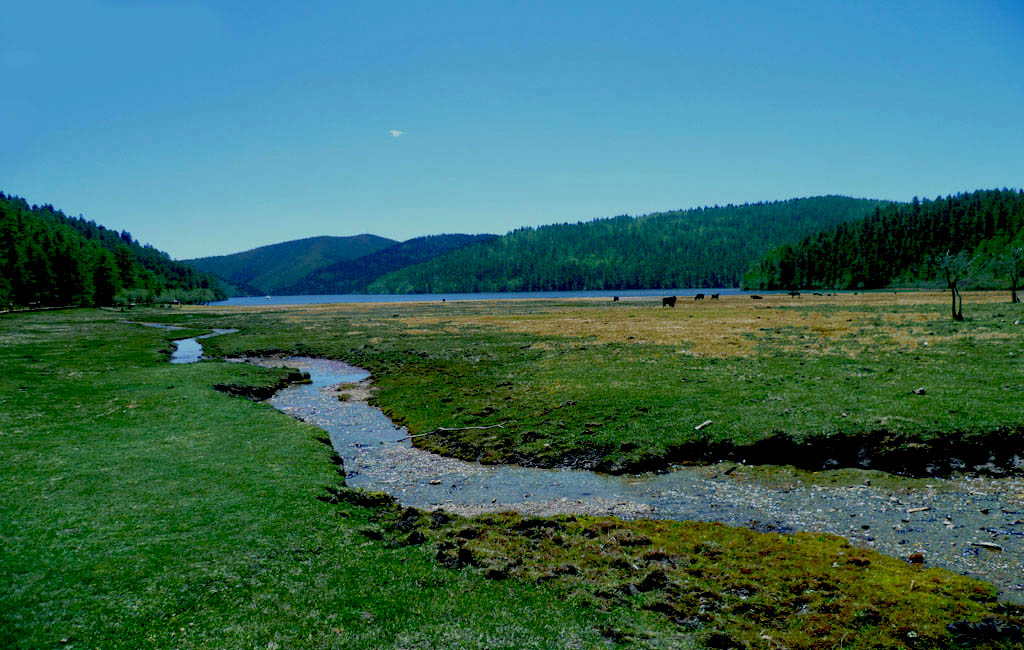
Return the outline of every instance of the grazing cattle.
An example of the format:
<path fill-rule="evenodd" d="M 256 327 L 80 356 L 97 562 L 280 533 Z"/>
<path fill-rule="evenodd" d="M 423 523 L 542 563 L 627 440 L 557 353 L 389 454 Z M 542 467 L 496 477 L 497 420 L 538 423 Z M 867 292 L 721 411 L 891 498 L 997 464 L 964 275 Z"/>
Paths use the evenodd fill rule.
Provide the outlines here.
<path fill-rule="evenodd" d="M 614 296 L 613 298 L 613 302 L 618 302 L 619 300 L 619 296 Z"/>
<path fill-rule="evenodd" d="M 794 298 L 797 297 L 801 296 L 800 292 L 796 291 L 790 291 L 788 295 L 789 295 Z"/>
<path fill-rule="evenodd" d="M 711 294 L 711 299 L 714 300 L 719 300 L 720 296 L 720 294 L 718 293 L 713 293 L 715 294 Z"/>
<path fill-rule="evenodd" d="M 702 300 L 706 297 L 703 293 L 699 293 L 695 294 L 694 299 L 695 301 Z"/>
<path fill-rule="evenodd" d="M 758 295 L 751 295 L 751 299 L 754 300 L 761 300 L 762 298 L 762 296 Z"/>
<path fill-rule="evenodd" d="M 675 295 L 670 297 L 666 297 L 662 298 L 662 306 L 668 306 L 674 308 L 677 299 Z"/>

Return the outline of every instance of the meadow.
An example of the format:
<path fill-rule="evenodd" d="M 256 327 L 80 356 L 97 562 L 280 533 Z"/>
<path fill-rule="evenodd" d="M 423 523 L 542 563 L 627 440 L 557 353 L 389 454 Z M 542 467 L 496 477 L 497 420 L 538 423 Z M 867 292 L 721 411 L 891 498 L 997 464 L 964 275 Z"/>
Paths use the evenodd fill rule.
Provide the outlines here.
<path fill-rule="evenodd" d="M 831 535 L 778 535 L 716 525 L 577 517 L 535 518 L 511 514 L 464 518 L 405 510 L 386 497 L 347 488 L 317 430 L 257 402 L 213 390 L 215 384 L 275 386 L 285 371 L 212 360 L 184 367 L 167 364 L 171 339 L 217 327 L 238 327 L 239 333 L 203 341 L 211 355 L 298 353 L 342 359 L 373 371 L 376 402 L 414 432 L 502 423 L 502 428 L 422 435 L 417 443 L 440 452 L 492 462 L 589 465 L 616 471 L 671 462 L 689 441 L 741 448 L 782 434 L 798 442 L 823 434 L 853 437 L 879 429 L 924 441 L 968 436 L 1019 436 L 1021 310 L 996 293 L 967 296 L 964 323 L 951 322 L 941 293 L 683 302 L 673 310 L 631 302 L 426 303 L 265 309 L 87 310 L 9 315 L 0 319 L 0 572 L 0 643 L 7 647 L 357 648 L 642 647 L 949 647 L 958 641 L 1013 648 L 1023 615 L 983 583 L 858 549 Z M 184 324 L 186 331 L 166 332 L 120 321 Z"/>
<path fill-rule="evenodd" d="M 943 293 L 912 293 L 789 297 L 774 295 L 759 301 L 729 295 L 718 301 L 682 301 L 672 310 L 655 301 L 517 301 L 324 306 L 207 316 L 205 311 L 189 314 L 207 324 L 225 322 L 242 330 L 241 335 L 211 341 L 211 350 L 220 355 L 290 351 L 345 360 L 373 372 L 377 404 L 413 433 L 501 424 L 501 428 L 440 432 L 418 438 L 416 444 L 439 453 L 482 462 L 581 467 L 614 473 L 661 469 L 674 462 L 703 462 L 723 457 L 757 463 L 802 463 L 809 469 L 857 465 L 924 475 L 986 464 L 994 451 L 998 465 L 1012 463 L 1022 435 L 1020 364 L 1024 349 L 1024 311 L 996 292 L 968 296 L 968 320 L 960 324 L 949 319 Z"/>

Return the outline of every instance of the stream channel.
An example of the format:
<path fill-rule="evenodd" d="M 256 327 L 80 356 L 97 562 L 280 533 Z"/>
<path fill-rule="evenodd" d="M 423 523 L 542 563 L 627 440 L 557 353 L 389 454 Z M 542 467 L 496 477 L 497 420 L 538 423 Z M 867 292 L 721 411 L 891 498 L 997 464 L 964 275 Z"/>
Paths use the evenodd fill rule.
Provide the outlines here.
<path fill-rule="evenodd" d="M 1002 599 L 1024 605 L 1024 479 L 959 476 L 921 481 L 877 480 L 880 485 L 829 486 L 795 480 L 780 488 L 741 472 L 729 473 L 734 464 L 675 467 L 664 473 L 616 476 L 586 471 L 481 464 L 440 456 L 413 447 L 405 428 L 398 428 L 378 409 L 367 404 L 369 372 L 337 361 L 302 357 L 252 358 L 243 361 L 265 366 L 295 368 L 309 373 L 312 383 L 286 386 L 267 401 L 277 409 L 326 431 L 336 452 L 344 459 L 347 485 L 390 493 L 403 505 L 468 515 L 509 510 L 535 515 L 568 513 L 640 518 L 712 521 L 769 532 L 826 532 L 845 537 L 854 544 L 902 559 L 923 552 L 926 566 L 941 567 L 995 584 Z M 199 354 L 188 353 L 190 362 L 201 358 L 201 345 L 192 338 L 189 345 L 177 341 L 177 350 L 199 348 Z"/>

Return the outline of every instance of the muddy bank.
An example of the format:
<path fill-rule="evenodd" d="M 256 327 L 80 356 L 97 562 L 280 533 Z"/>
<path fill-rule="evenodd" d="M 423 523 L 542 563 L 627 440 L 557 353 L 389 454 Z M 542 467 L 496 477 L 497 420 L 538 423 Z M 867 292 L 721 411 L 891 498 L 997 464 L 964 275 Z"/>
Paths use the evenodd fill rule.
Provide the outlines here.
<path fill-rule="evenodd" d="M 965 433 L 941 434 L 926 438 L 904 435 L 881 430 L 858 435 L 838 435 L 797 440 L 787 435 L 778 434 L 746 446 L 736 446 L 729 443 L 696 443 L 670 448 L 664 458 L 654 458 L 633 463 L 598 465 L 593 469 L 615 473 L 632 473 L 661 470 L 668 465 L 682 463 L 709 463 L 729 461 L 763 465 L 792 465 L 806 470 L 817 471 L 845 468 L 873 469 L 912 477 L 948 477 L 955 474 L 990 476 L 995 477 L 1024 475 L 1024 425 L 985 433 Z"/>
<path fill-rule="evenodd" d="M 309 373 L 297 371 L 292 371 L 273 383 L 260 386 L 241 384 L 213 384 L 214 389 L 234 396 L 243 397 L 256 401 L 265 401 L 281 390 L 291 385 L 298 384 L 309 384 L 311 381 Z"/>
<path fill-rule="evenodd" d="M 879 430 L 857 435 L 834 435 L 797 439 L 785 434 L 776 434 L 749 445 L 737 445 L 723 441 L 692 442 L 670 447 L 662 455 L 629 458 L 629 443 L 621 447 L 593 447 L 571 450 L 556 458 L 511 452 L 504 456 L 508 462 L 531 467 L 581 469 L 617 475 L 664 471 L 673 465 L 730 462 L 763 465 L 791 465 L 811 472 L 844 468 L 872 469 L 912 477 L 949 477 L 953 475 L 1000 476 L 1024 476 L 1024 425 L 985 433 L 937 434 L 930 438 L 911 436 Z M 417 444 L 431 451 L 475 462 L 486 462 L 483 450 L 472 441 L 460 438 L 458 432 L 446 433 L 441 432 L 427 440 L 420 439 Z"/>

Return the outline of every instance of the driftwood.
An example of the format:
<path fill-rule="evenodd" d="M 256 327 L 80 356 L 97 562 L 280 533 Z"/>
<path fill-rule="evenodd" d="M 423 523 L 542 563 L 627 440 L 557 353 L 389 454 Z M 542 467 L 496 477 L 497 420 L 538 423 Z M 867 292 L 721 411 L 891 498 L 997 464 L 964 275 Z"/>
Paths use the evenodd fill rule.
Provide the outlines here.
<path fill-rule="evenodd" d="M 439 427 L 434 430 L 424 433 L 406 436 L 395 441 L 398 442 L 435 434 L 440 433 L 470 430 L 483 430 L 497 428 L 503 428 L 503 424 L 494 424 L 496 425 L 482 426 L 472 426 L 451 428 Z"/>

